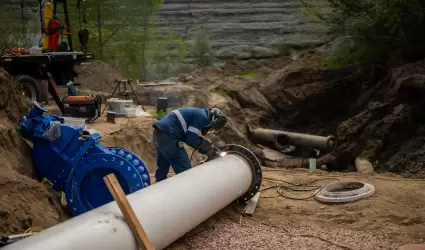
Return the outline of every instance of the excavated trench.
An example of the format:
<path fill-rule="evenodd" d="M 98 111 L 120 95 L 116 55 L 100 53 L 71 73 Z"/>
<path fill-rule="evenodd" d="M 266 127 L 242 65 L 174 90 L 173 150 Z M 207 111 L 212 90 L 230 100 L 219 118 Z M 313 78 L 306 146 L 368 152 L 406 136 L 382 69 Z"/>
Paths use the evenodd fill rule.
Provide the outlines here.
<path fill-rule="evenodd" d="M 420 160 L 425 154 L 420 145 L 425 139 L 425 130 L 423 114 L 425 103 L 420 97 L 424 87 L 425 77 L 424 62 L 413 63 L 387 70 L 363 67 L 355 67 L 340 69 L 323 69 L 305 66 L 301 63 L 285 61 L 279 69 L 270 69 L 266 64 L 258 65 L 254 76 L 235 76 L 232 63 L 230 70 L 226 65 L 219 69 L 201 69 L 170 79 L 176 84 L 165 87 L 139 88 L 138 92 L 145 102 L 154 105 L 153 96 L 168 96 L 171 107 L 191 106 L 206 107 L 214 105 L 224 110 L 230 119 L 228 127 L 219 137 L 225 142 L 241 144 L 250 147 L 261 157 L 261 152 L 249 132 L 252 129 L 263 127 L 273 129 L 324 136 L 335 135 L 334 149 L 327 152 L 334 163 L 326 166 L 333 170 L 354 170 L 354 160 L 358 157 L 366 158 L 374 164 L 375 170 L 396 172 L 408 176 L 421 177 L 425 176 L 424 163 Z M 284 143 L 285 138 L 278 138 L 279 142 Z"/>
<path fill-rule="evenodd" d="M 18 130 L 17 122 L 20 116 L 27 112 L 28 102 L 22 98 L 22 89 L 13 80 L 11 76 L 2 69 L 0 69 L 0 159 L 0 205 L 0 234 L 19 234 L 31 227 L 36 226 L 47 228 L 65 220 L 67 216 L 61 206 L 58 195 L 52 191 L 48 186 L 41 183 L 36 179 L 38 177 L 33 168 L 31 158 L 31 150 L 21 137 Z"/>

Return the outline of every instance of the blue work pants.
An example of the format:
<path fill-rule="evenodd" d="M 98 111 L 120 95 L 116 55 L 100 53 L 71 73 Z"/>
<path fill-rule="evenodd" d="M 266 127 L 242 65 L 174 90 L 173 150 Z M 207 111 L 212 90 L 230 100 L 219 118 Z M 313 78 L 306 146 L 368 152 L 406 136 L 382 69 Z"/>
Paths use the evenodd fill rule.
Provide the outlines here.
<path fill-rule="evenodd" d="M 157 182 L 161 181 L 166 179 L 169 171 L 170 165 L 176 174 L 178 174 L 191 168 L 190 161 L 186 151 L 183 146 L 183 144 L 176 139 L 164 133 L 159 135 L 154 132 L 153 137 L 153 142 L 155 147 L 157 158 L 157 167 L 155 175 L 156 181 Z"/>

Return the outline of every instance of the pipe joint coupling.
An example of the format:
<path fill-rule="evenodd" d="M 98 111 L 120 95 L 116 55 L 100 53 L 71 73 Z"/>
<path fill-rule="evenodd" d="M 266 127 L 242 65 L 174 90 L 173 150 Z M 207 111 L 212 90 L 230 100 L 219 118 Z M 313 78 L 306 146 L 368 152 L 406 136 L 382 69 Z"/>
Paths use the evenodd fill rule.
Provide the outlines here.
<path fill-rule="evenodd" d="M 242 146 L 234 144 L 227 144 L 222 147 L 220 147 L 220 151 L 229 154 L 233 154 L 237 155 L 247 161 L 252 171 L 253 179 L 250 189 L 244 194 L 239 198 L 238 197 L 237 202 L 244 203 L 251 199 L 259 191 L 262 181 L 262 173 L 261 166 L 260 162 L 253 152 L 246 148 Z"/>

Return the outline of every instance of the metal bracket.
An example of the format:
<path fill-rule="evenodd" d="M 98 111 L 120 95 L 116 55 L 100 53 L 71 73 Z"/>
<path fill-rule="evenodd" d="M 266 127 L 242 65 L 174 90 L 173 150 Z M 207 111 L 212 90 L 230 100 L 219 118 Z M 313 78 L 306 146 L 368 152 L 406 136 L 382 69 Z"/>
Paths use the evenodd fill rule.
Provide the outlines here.
<path fill-rule="evenodd" d="M 261 166 L 260 162 L 253 152 L 246 148 L 242 146 L 234 144 L 227 144 L 221 147 L 220 146 L 220 151 L 229 154 L 236 154 L 241 157 L 248 162 L 251 168 L 253 176 L 253 180 L 250 189 L 238 199 L 237 198 L 237 202 L 244 203 L 250 200 L 259 191 L 262 181 L 262 173 Z"/>

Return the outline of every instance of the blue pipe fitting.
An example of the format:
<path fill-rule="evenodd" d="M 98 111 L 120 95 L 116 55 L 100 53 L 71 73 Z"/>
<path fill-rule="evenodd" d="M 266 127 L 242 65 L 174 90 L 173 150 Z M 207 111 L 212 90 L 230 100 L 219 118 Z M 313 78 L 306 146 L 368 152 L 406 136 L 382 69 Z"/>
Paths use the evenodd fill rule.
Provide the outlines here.
<path fill-rule="evenodd" d="M 117 155 L 124 158 L 132 164 L 138 171 L 141 176 L 143 181 L 144 187 L 150 186 L 151 185 L 151 181 L 149 172 L 146 165 L 142 159 L 140 158 L 134 153 L 125 149 L 112 147 L 108 147 L 109 150 L 112 154 Z"/>
<path fill-rule="evenodd" d="M 47 109 L 41 106 L 38 102 L 34 102 L 33 106 L 27 115 L 20 118 L 19 122 L 21 135 L 26 139 L 34 140 L 36 138 L 43 139 L 47 138 L 44 135 L 46 131 L 49 127 L 51 123 L 56 121 L 61 124 L 65 123 L 63 118 L 51 115 L 52 116 L 43 116 L 43 113 L 47 113 Z"/>
<path fill-rule="evenodd" d="M 70 212 L 75 216 L 86 212 L 114 200 L 103 181 L 103 177 L 111 173 L 115 174 L 125 193 L 129 194 L 151 185 L 150 176 L 146 165 L 141 158 L 132 152 L 121 148 L 108 148 L 100 143 L 101 136 L 96 132 L 85 127 L 65 124 L 63 118 L 51 115 L 42 115 L 48 111 L 36 102 L 33 107 L 26 116 L 21 117 L 19 123 L 22 136 L 33 141 L 33 150 L 32 154 L 34 166 L 38 173 L 52 183 L 52 188 L 57 191 L 64 191 Z M 52 140 L 44 135 L 51 129 L 53 123 L 56 129 L 61 133 Z"/>
<path fill-rule="evenodd" d="M 71 213 L 76 216 L 113 201 L 113 198 L 104 182 L 103 177 L 109 174 L 114 173 L 122 188 L 125 194 L 129 194 L 139 190 L 144 187 L 141 176 L 136 168 L 128 161 L 122 157 L 108 153 L 91 154 L 81 162 L 73 169 L 66 183 L 65 191 L 67 203 Z"/>

